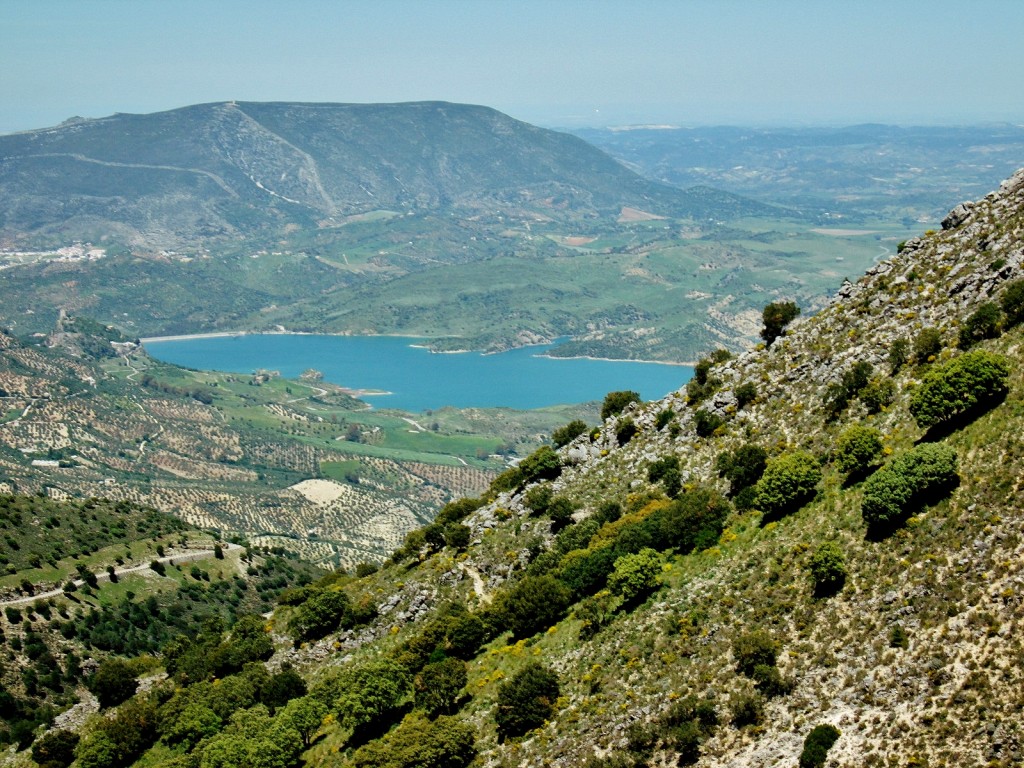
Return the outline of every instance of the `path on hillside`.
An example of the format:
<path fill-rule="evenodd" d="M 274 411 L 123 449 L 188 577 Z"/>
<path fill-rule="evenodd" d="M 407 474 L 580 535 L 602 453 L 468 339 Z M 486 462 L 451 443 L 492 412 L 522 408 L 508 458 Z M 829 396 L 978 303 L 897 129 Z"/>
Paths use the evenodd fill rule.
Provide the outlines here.
<path fill-rule="evenodd" d="M 171 565 L 206 559 L 214 556 L 214 548 L 202 550 L 166 555 L 155 560 Z M 39 593 L 29 596 L 5 600 L 0 600 L 0 607 L 30 604 L 37 600 L 41 600 L 62 595 L 64 591 L 61 587 L 56 589 Z M 114 572 L 117 577 L 127 574 L 143 571 L 150 569 L 152 560 L 135 566 L 116 568 Z M 222 546 L 224 552 L 235 551 L 244 548 L 239 545 L 225 542 Z M 97 581 L 109 581 L 110 575 L 105 569 L 95 573 Z M 73 580 L 76 587 L 82 587 L 85 583 L 84 579 L 78 578 Z"/>

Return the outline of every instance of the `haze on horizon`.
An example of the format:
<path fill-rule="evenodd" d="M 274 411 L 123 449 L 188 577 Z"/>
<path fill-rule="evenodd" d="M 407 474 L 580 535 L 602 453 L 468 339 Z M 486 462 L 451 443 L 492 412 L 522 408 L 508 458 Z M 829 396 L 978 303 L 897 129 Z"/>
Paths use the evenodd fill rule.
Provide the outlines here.
<path fill-rule="evenodd" d="M 142 2 L 135 0 L 43 0 L 0 3 L 2 86 L 0 93 L 0 133 L 52 126 L 72 116 L 101 117 L 117 112 L 149 112 L 221 100 L 367 102 L 439 100 L 485 104 L 532 123 L 554 127 L 654 124 L 824 125 L 881 122 L 901 124 L 962 124 L 1024 121 L 1024 102 L 1020 100 L 1019 43 L 1024 37 L 1024 4 L 1014 0 L 982 0 L 969 4 L 947 0 L 865 0 L 855 3 L 824 3 L 807 0 L 646 0 L 431 0 L 312 0 L 294 5 L 265 0 Z"/>

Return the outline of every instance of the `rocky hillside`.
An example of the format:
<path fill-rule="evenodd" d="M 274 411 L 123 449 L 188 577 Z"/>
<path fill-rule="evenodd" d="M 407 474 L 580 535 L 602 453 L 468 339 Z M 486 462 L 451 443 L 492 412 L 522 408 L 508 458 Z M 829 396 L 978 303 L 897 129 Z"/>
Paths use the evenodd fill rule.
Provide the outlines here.
<path fill-rule="evenodd" d="M 114 718 L 97 718 L 82 728 L 78 765 L 129 764 L 145 752 L 144 765 L 449 766 L 824 766 L 1016 765 L 1023 757 L 1021 603 L 1024 586 L 1024 515 L 1018 502 L 1024 470 L 1024 365 L 1024 174 L 1023 170 L 981 201 L 956 207 L 938 231 L 908 242 L 815 315 L 794 320 L 783 304 L 766 313 L 765 346 L 738 358 L 710 356 L 687 388 L 659 402 L 633 403 L 627 392 L 606 399 L 606 418 L 596 430 L 576 423 L 558 432 L 559 450 L 544 447 L 493 481 L 485 496 L 445 506 L 432 525 L 413 533 L 380 571 L 336 575 L 287 596 L 268 628 L 277 648 L 270 671 L 294 665 L 309 686 L 275 714 L 253 696 L 223 709 L 242 682 L 199 683 L 180 673 L 180 658 L 164 658 L 173 679 L 152 696 L 139 692 Z M 118 753 L 109 744 L 128 728 L 141 735 Z M 132 726 L 131 715 L 147 707 L 158 727 Z"/>
<path fill-rule="evenodd" d="M 558 477 L 502 492 L 464 519 L 473 541 L 463 553 L 411 540 L 420 562 L 393 566 L 349 586 L 353 594 L 379 596 L 381 617 L 369 630 L 342 633 L 288 654 L 315 679 L 385 653 L 397 654 L 430 629 L 446 599 L 465 603 L 506 632 L 467 663 L 469 696 L 460 716 L 474 727 L 479 765 L 609 765 L 794 766 L 814 726 L 833 725 L 841 734 L 828 754 L 828 765 L 1018 764 L 1023 753 L 1020 630 L 1024 517 L 1020 510 L 1022 402 L 1021 329 L 1006 315 L 998 329 L 978 334 L 977 311 L 1007 296 L 1004 286 L 1024 277 L 1024 170 L 981 201 L 957 207 L 938 231 L 909 242 L 857 282 L 845 285 L 827 310 L 795 322 L 769 347 L 711 366 L 703 392 L 694 386 L 659 402 L 631 406 L 560 450 Z M 729 488 L 720 456 L 751 445 L 766 451 L 769 468 L 745 503 L 738 492 L 717 540 L 663 550 L 651 582 L 636 595 L 611 573 L 609 587 L 522 630 L 512 617 L 520 583 L 539 590 L 537 578 L 557 577 L 580 595 L 578 562 L 604 547 L 636 552 L 644 521 L 700 498 L 709 515 Z M 969 347 L 1008 361 L 1008 393 L 935 428 L 911 403 Z M 533 660 L 557 673 L 560 694 L 544 725 L 520 738 L 500 738 L 502 684 Z M 866 524 L 864 508 L 876 503 L 883 483 L 923 451 L 955 456 L 955 481 L 903 499 L 889 524 Z M 327 727 L 322 745 L 306 755 L 313 764 L 344 765 L 345 732 Z M 856 426 L 881 439 L 861 466 L 851 469 L 848 444 Z M 543 486 L 576 509 L 569 528 L 555 501 L 538 503 Z M 802 491 L 793 469 L 792 456 L 805 457 L 811 468 Z M 679 474 L 674 490 L 663 469 L 675 459 Z M 615 523 L 607 502 L 618 502 L 625 514 Z"/>
<path fill-rule="evenodd" d="M 438 102 L 376 105 L 226 102 L 193 106 L 150 115 L 119 114 L 97 120 L 70 120 L 56 127 L 0 137 L 0 231 L 10 243 L 37 242 L 52 234 L 65 242 L 104 238 L 150 248 L 205 244 L 215 239 L 280 235 L 290 230 L 340 225 L 356 216 L 378 211 L 414 213 L 444 209 L 468 215 L 504 213 L 513 217 L 574 218 L 617 215 L 625 205 L 662 215 L 723 216 L 757 204 L 707 189 L 684 192 L 645 180 L 579 138 L 522 123 L 489 108 Z"/>

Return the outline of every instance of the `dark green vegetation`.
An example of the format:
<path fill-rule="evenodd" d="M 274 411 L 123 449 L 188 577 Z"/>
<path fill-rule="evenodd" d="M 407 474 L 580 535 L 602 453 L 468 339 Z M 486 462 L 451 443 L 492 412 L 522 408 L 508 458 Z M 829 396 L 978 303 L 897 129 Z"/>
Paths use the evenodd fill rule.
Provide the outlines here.
<path fill-rule="evenodd" d="M 231 103 L 195 106 L 152 115 L 120 115 L 0 138 L 0 234 L 2 241 L 0 283 L 5 299 L 0 319 L 20 333 L 52 331 L 60 309 L 118 325 L 131 338 L 222 330 L 273 330 L 403 334 L 426 337 L 433 349 L 501 349 L 568 336 L 554 354 L 684 361 L 723 341 L 737 347 L 757 336 L 756 314 L 769 300 L 794 298 L 809 311 L 848 274 L 857 274 L 878 256 L 883 238 L 895 241 L 911 232 L 903 225 L 874 227 L 867 236 L 817 232 L 800 209 L 781 209 L 702 186 L 683 190 L 646 180 L 579 138 L 530 126 L 483 107 L 435 103 L 392 105 Z M 56 250 L 77 242 L 99 245 L 100 258 L 87 245 L 69 255 Z"/>

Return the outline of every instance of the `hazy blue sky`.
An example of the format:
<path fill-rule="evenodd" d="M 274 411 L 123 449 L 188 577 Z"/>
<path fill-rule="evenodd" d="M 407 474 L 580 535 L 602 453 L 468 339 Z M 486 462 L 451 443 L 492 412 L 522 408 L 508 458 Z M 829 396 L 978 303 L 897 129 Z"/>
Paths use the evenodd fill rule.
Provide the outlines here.
<path fill-rule="evenodd" d="M 529 0 L 291 0 L 0 0 L 0 132 L 52 125 L 72 115 L 99 117 L 116 112 L 149 112 L 202 102 L 234 99 L 362 102 L 434 99 L 485 104 L 545 126 L 615 125 L 623 123 L 756 124 L 1024 122 L 1024 3 L 1020 0 Z"/>

